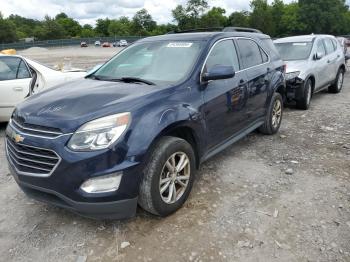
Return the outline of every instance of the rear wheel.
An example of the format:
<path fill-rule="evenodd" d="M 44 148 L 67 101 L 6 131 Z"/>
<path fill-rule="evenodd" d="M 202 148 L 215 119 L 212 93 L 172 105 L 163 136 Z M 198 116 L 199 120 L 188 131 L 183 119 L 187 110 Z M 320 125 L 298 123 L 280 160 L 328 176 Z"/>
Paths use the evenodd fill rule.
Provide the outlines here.
<path fill-rule="evenodd" d="M 335 81 L 333 85 L 328 88 L 330 89 L 328 89 L 330 93 L 340 93 L 343 87 L 344 77 L 344 69 L 340 68 L 337 74 L 337 76 Z"/>
<path fill-rule="evenodd" d="M 309 109 L 311 101 L 312 95 L 313 84 L 311 79 L 308 79 L 305 84 L 304 87 L 303 93 L 302 97 L 297 100 L 296 102 L 296 106 L 298 109 L 307 110 Z"/>
<path fill-rule="evenodd" d="M 143 173 L 143 179 L 140 186 L 139 195 L 139 205 L 147 211 L 153 214 L 161 216 L 166 216 L 176 211 L 181 207 L 188 197 L 190 193 L 194 179 L 195 165 L 195 156 L 191 145 L 184 140 L 176 137 L 162 137 L 156 144 L 152 151 Z"/>
<path fill-rule="evenodd" d="M 271 135 L 277 133 L 280 127 L 282 121 L 283 113 L 283 99 L 280 93 L 274 93 L 266 116 L 264 124 L 259 128 L 259 131 L 264 134 Z"/>

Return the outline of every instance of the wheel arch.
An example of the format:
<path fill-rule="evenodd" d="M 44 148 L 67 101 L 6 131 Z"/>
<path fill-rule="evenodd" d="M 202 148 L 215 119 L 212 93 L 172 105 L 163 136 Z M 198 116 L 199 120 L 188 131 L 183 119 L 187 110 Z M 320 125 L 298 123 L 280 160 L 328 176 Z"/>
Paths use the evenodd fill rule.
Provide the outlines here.
<path fill-rule="evenodd" d="M 166 136 L 170 136 L 180 138 L 184 140 L 189 143 L 192 147 L 196 158 L 196 166 L 198 170 L 200 164 L 202 145 L 201 147 L 200 139 L 199 135 L 195 130 L 189 123 L 182 121 L 180 122 L 174 123 L 168 126 L 159 132 L 159 133 L 153 140 L 150 148 L 154 148 L 153 147 L 160 138 Z"/>

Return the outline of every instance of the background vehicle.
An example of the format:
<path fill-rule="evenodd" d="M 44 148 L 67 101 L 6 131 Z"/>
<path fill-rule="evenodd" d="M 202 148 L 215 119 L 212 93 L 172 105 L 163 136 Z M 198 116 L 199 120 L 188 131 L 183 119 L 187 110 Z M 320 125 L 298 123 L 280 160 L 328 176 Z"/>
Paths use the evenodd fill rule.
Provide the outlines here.
<path fill-rule="evenodd" d="M 337 39 L 344 53 L 345 56 L 347 53 L 347 45 L 346 43 L 347 39 L 343 37 L 339 37 L 335 38 Z"/>
<path fill-rule="evenodd" d="M 111 47 L 111 44 L 108 42 L 104 42 L 102 45 L 102 47 Z"/>
<path fill-rule="evenodd" d="M 85 42 L 81 42 L 80 46 L 83 47 L 88 47 L 87 43 Z"/>
<path fill-rule="evenodd" d="M 95 40 L 95 46 L 101 46 L 101 42 L 97 40 L 96 42 Z"/>
<path fill-rule="evenodd" d="M 9 119 L 16 105 L 28 97 L 43 90 L 65 82 L 84 77 L 87 72 L 70 72 L 68 71 L 64 72 L 55 70 L 21 56 L 0 55 L 0 88 L 1 92 L 0 101 L 0 122 L 7 122 Z"/>
<path fill-rule="evenodd" d="M 344 75 L 346 70 L 343 50 L 335 37 L 327 35 L 306 35 L 304 36 L 298 36 L 279 39 L 274 42 L 282 58 L 286 63 L 287 97 L 290 100 L 295 100 L 298 108 L 305 110 L 309 108 L 311 100 L 313 94 L 327 88 L 333 93 L 339 93 L 343 86 Z"/>
<path fill-rule="evenodd" d="M 128 46 L 128 42 L 125 40 L 120 40 L 118 43 L 118 47 L 124 47 Z"/>
<path fill-rule="evenodd" d="M 11 172 L 27 194 L 40 200 L 53 203 L 87 216 L 102 218 L 123 218 L 135 215 L 137 203 L 146 210 L 157 215 L 166 216 L 180 208 L 190 194 L 196 171 L 200 164 L 256 129 L 269 136 L 278 132 L 282 120 L 283 102 L 282 96 L 285 86 L 283 62 L 280 58 L 269 36 L 258 33 L 232 32 L 208 32 L 204 33 L 171 34 L 143 39 L 125 49 L 83 80 L 75 81 L 33 96 L 17 107 L 7 128 L 7 155 Z M 39 155 L 51 157 L 38 163 L 38 159 L 28 154 L 34 145 Z M 16 157 L 19 150 L 25 155 L 26 163 Z"/>

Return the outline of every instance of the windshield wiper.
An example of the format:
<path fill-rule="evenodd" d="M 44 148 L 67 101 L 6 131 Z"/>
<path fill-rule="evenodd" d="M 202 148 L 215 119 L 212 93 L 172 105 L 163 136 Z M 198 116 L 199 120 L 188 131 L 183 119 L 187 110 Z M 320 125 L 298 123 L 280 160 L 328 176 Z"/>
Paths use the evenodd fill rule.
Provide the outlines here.
<path fill-rule="evenodd" d="M 107 79 L 107 81 L 120 81 L 128 83 L 138 83 L 136 82 L 144 83 L 148 85 L 156 85 L 155 83 L 148 80 L 142 79 L 143 78 L 131 77 L 121 77 L 123 78 L 113 79 Z"/>

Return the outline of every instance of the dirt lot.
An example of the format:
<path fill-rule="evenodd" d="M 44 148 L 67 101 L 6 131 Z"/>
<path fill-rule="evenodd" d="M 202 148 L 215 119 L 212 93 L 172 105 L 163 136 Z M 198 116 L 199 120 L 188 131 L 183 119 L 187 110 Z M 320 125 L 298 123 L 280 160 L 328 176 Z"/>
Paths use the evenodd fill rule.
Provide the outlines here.
<path fill-rule="evenodd" d="M 4 124 L 0 128 L 0 251 L 2 261 L 213 261 L 350 261 L 350 75 L 345 80 L 343 94 L 335 95 L 324 92 L 314 95 L 310 111 L 300 111 L 293 108 L 286 109 L 280 134 L 271 137 L 253 133 L 203 165 L 197 175 L 196 182 L 189 200 L 181 210 L 168 218 L 160 219 L 139 210 L 136 217 L 127 221 L 96 221 L 83 218 L 61 209 L 30 200 L 21 191 L 8 173 L 4 152 Z M 65 57 L 71 57 L 74 67 L 83 66 L 87 68 L 106 59 L 115 53 L 116 49 L 82 49 L 51 50 L 46 52 L 26 55 L 46 63 L 55 64 Z"/>

